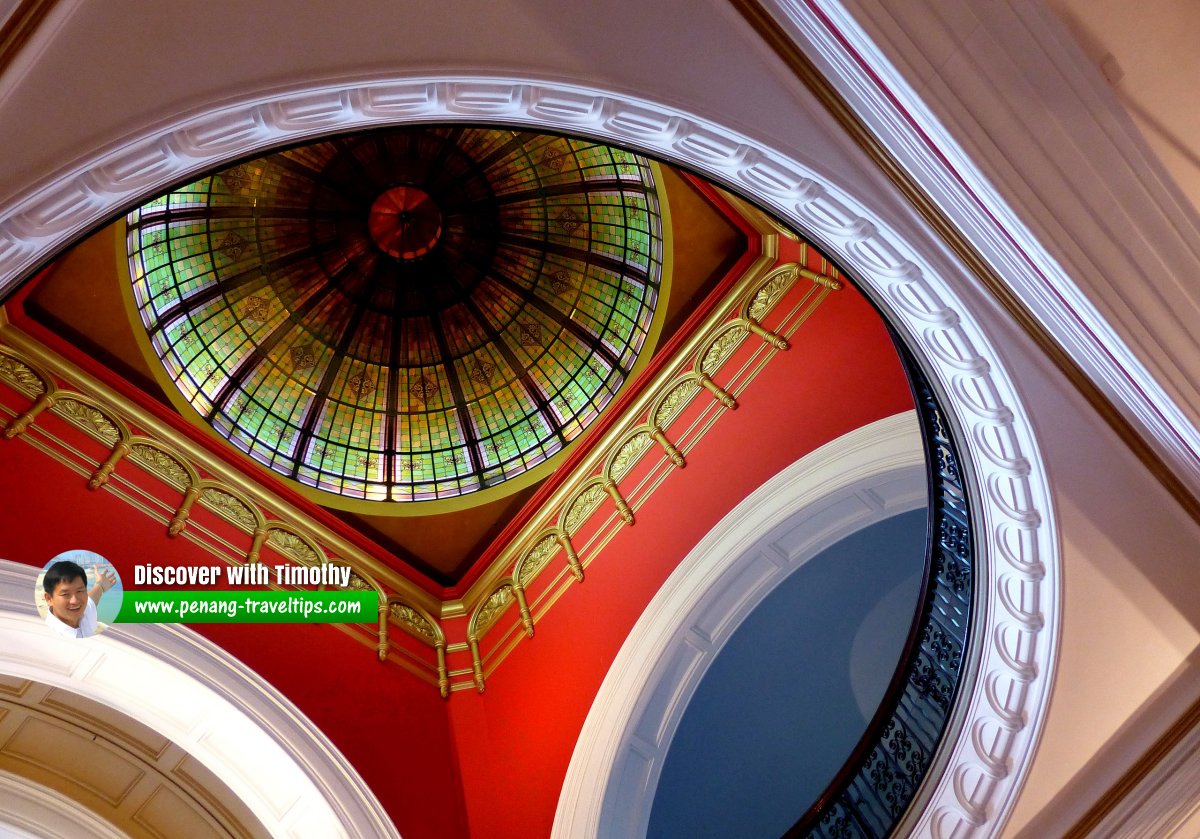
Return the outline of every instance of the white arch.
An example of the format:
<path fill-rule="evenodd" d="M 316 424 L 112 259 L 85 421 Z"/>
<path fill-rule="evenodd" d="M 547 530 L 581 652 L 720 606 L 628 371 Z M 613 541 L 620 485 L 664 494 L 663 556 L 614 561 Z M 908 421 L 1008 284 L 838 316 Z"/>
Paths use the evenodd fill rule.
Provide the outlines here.
<path fill-rule="evenodd" d="M 158 124 L 79 161 L 0 210 L 0 293 L 70 239 L 157 189 L 254 150 L 354 128 L 416 122 L 491 122 L 588 135 L 682 163 L 734 188 L 813 236 L 875 297 L 920 360 L 959 434 L 965 477 L 974 494 L 980 607 L 972 643 L 979 656 L 976 679 L 960 699 L 957 731 L 923 786 L 919 821 L 912 829 L 922 835 L 997 834 L 1003 825 L 1025 777 L 1046 710 L 1056 657 L 1060 603 L 1060 560 L 1049 487 L 1028 416 L 981 324 L 934 265 L 946 265 L 937 241 L 906 242 L 889 222 L 828 176 L 797 159 L 708 118 L 652 100 L 554 80 L 476 75 L 401 75 L 315 82 L 283 91 L 247 94 L 232 102 Z M 864 197 L 877 187 L 862 182 Z"/>
<path fill-rule="evenodd" d="M 57 837 L 83 834 L 94 839 L 129 839 L 128 835 L 60 793 L 4 770 L 0 770 L 0 801 L 4 802 L 0 818 L 0 837 L 7 839 L 51 839 Z"/>
<path fill-rule="evenodd" d="M 33 608 L 37 568 L 0 559 L 0 673 L 63 688 L 124 713 L 182 746 L 221 778 L 250 809 L 272 836 L 362 839 L 400 836 L 366 784 L 326 737 L 273 687 L 216 645 L 184 627 L 156 624 L 113 625 L 104 634 L 82 640 L 60 638 L 49 632 Z"/>
<path fill-rule="evenodd" d="M 553 837 L 645 837 L 660 772 L 682 716 L 709 666 L 744 619 L 794 571 L 836 542 L 874 523 L 927 504 L 927 483 L 922 442 L 915 412 L 907 412 L 856 429 L 801 458 L 761 486 L 711 529 L 675 570 L 649 604 L 621 648 L 598 693 L 579 738 L 559 802 Z M 761 548 L 764 539 L 786 522 L 786 556 Z"/>

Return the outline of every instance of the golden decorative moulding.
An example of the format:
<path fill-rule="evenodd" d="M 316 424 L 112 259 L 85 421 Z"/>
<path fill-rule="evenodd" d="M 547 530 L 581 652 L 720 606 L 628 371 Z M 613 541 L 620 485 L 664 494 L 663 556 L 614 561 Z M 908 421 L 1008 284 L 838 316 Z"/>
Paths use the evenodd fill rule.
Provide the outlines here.
<path fill-rule="evenodd" d="M 791 347 L 788 339 L 842 282 L 837 271 L 821 260 L 822 272 L 807 268 L 808 246 L 801 242 L 801 263 L 778 264 L 775 246 L 782 231 L 763 221 L 762 252 L 721 303 L 592 446 L 509 545 L 505 546 L 460 599 L 443 601 L 307 515 L 152 414 L 47 349 L 7 322 L 0 320 L 0 383 L 30 400 L 16 416 L 0 418 L 7 440 L 27 436 L 37 426 L 42 450 L 67 446 L 36 423 L 47 412 L 64 420 L 103 447 L 96 456 L 74 453 L 90 463 L 89 488 L 118 491 L 112 484 L 134 467 L 161 483 L 161 493 L 176 497 L 164 534 L 167 538 L 190 537 L 198 508 L 239 535 L 219 540 L 230 552 L 217 554 L 232 564 L 258 563 L 264 545 L 301 566 L 335 563 L 351 568 L 349 588 L 376 591 L 380 601 L 378 625 L 345 629 L 373 648 L 381 661 L 395 663 L 438 688 L 444 698 L 457 689 L 485 690 L 486 679 L 521 638 L 533 638 L 537 619 L 559 599 L 568 586 L 584 582 L 586 569 L 619 527 L 637 526 L 637 511 L 671 469 L 685 469 L 699 442 L 723 411 L 734 410 L 749 385 L 772 356 Z M 465 619 L 465 643 L 447 643 L 446 624 Z M 431 655 L 418 655 L 393 640 L 396 628 Z M 491 630 L 504 632 L 487 657 L 481 651 L 481 641 Z M 530 600 L 529 590 L 549 568 L 557 575 Z M 757 341 L 746 361 L 731 364 L 750 338 Z M 680 422 L 703 394 L 698 420 Z M 506 627 L 501 620 L 515 602 L 520 617 Z M 116 492 L 153 516 L 153 506 Z M 794 301 L 782 316 L 776 311 L 785 300 Z M 462 667 L 451 668 L 446 660 L 462 657 Z M 577 545 L 584 527 L 591 527 L 585 542 Z"/>

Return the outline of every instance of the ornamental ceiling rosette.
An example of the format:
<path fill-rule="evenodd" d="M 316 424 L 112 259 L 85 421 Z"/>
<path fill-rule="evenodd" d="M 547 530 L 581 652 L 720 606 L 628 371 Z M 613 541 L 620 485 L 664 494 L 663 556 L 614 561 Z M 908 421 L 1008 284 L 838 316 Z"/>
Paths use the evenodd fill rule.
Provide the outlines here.
<path fill-rule="evenodd" d="M 606 408 L 649 344 L 662 279 L 663 225 L 654 171 L 648 161 L 634 154 L 588 141 L 519 131 L 462 127 L 415 127 L 338 138 L 272 154 L 190 183 L 143 205 L 129 215 L 127 243 L 134 303 L 153 350 L 178 396 L 232 444 L 281 475 L 341 499 L 392 502 L 444 499 L 483 490 L 523 474 L 564 449 Z"/>

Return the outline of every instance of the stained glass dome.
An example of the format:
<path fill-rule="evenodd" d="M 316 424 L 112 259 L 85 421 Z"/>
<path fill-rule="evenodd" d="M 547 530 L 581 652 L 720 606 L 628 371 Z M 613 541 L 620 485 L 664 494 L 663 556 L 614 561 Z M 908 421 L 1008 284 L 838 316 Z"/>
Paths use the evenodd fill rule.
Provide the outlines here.
<path fill-rule="evenodd" d="M 563 449 L 595 419 L 629 377 L 651 331 L 662 279 L 663 225 L 653 168 L 638 155 L 588 141 L 516 131 L 463 127 L 416 127 L 328 140 L 262 157 L 178 188 L 129 214 L 127 242 L 134 302 L 152 348 L 178 394 L 222 436 L 284 477 L 343 498 L 399 502 L 446 498 L 483 490 L 520 475 Z"/>

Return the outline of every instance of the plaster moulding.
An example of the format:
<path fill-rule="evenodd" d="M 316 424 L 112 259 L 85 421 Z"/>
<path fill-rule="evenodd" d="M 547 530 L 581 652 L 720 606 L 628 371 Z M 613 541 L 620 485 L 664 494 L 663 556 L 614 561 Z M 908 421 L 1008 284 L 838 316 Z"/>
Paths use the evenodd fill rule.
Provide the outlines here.
<path fill-rule="evenodd" d="M 1137 784 L 1087 835 L 1101 839 L 1162 839 L 1166 837 L 1185 837 L 1195 835 L 1200 825 L 1200 805 L 1197 801 L 1196 790 L 1200 784 L 1200 729 L 1193 727 Z"/>
<path fill-rule="evenodd" d="M 32 606 L 38 568 L 0 559 L 0 673 L 66 689 L 132 717 L 181 746 L 223 780 L 274 837 L 300 838 L 399 839 L 399 834 L 368 787 L 328 739 L 285 698 L 252 671 L 218 647 L 188 629 L 166 623 L 111 626 L 103 635 L 84 640 L 64 639 L 49 633 Z"/>
<path fill-rule="evenodd" d="M 979 658 L 978 675 L 960 697 L 960 735 L 941 770 L 929 775 L 917 834 L 933 836 L 996 835 L 1005 821 L 1026 773 L 1046 709 L 1058 637 L 1060 562 L 1048 483 L 1026 411 L 978 320 L 951 285 L 942 245 L 931 238 L 904 240 L 890 221 L 869 209 L 868 202 L 896 206 L 875 179 L 861 178 L 852 191 L 790 155 L 722 126 L 718 120 L 639 97 L 554 81 L 464 75 L 453 77 L 402 76 L 322 83 L 266 94 L 244 95 L 240 100 L 148 128 L 83 159 L 0 208 L 0 295 L 78 235 L 160 189 L 229 160 L 274 146 L 356 128 L 419 122 L 486 122 L 587 135 L 682 164 L 734 189 L 813 237 L 873 296 L 919 359 L 957 431 L 978 517 L 977 566 L 981 603 L 974 641 Z"/>
<path fill-rule="evenodd" d="M 784 32 L 809 55 L 856 115 L 959 229 L 1051 335 L 1145 436 L 1194 493 L 1200 490 L 1200 396 L 1194 362 L 1199 345 L 1189 324 L 1200 303 L 1167 278 L 1194 276 L 1200 263 L 1200 234 L 1194 210 L 1167 185 L 1170 180 L 1096 69 L 1045 4 L 1005 0 L 967 9 L 959 0 L 920 0 L 901 9 L 885 0 L 761 0 Z M 970 50 L 969 60 L 948 64 L 947 44 L 966 54 L 968 26 L 985 26 L 994 50 Z M 1013 120 L 1015 114 L 1044 121 L 1024 140 L 994 129 Z M 939 79 L 929 57 L 938 55 L 960 77 Z M 921 64 L 929 65 L 930 80 L 918 78 Z M 1076 211 L 1080 208 L 1119 208 L 1117 212 Z M 1106 254 L 1106 264 L 1093 263 L 1091 254 Z M 1124 241 L 1116 257 L 1111 243 Z"/>
<path fill-rule="evenodd" d="M 622 646 L 592 706 L 575 749 L 556 815 L 553 837 L 630 837 L 646 835 L 654 793 L 678 725 L 705 673 L 743 620 L 793 572 L 838 541 L 886 518 L 927 505 L 928 488 L 920 426 L 912 410 L 856 429 L 798 460 L 761 486 L 718 523 L 678 566 L 648 606 Z M 596 791 L 603 791 L 603 800 L 595 802 Z"/>
<path fill-rule="evenodd" d="M 6 771 L 0 770 L 0 798 L 4 803 L 3 812 L 0 816 L 0 835 L 6 839 L 47 839 L 81 833 L 94 839 L 129 839 L 128 835 L 82 806 L 58 792 Z"/>

